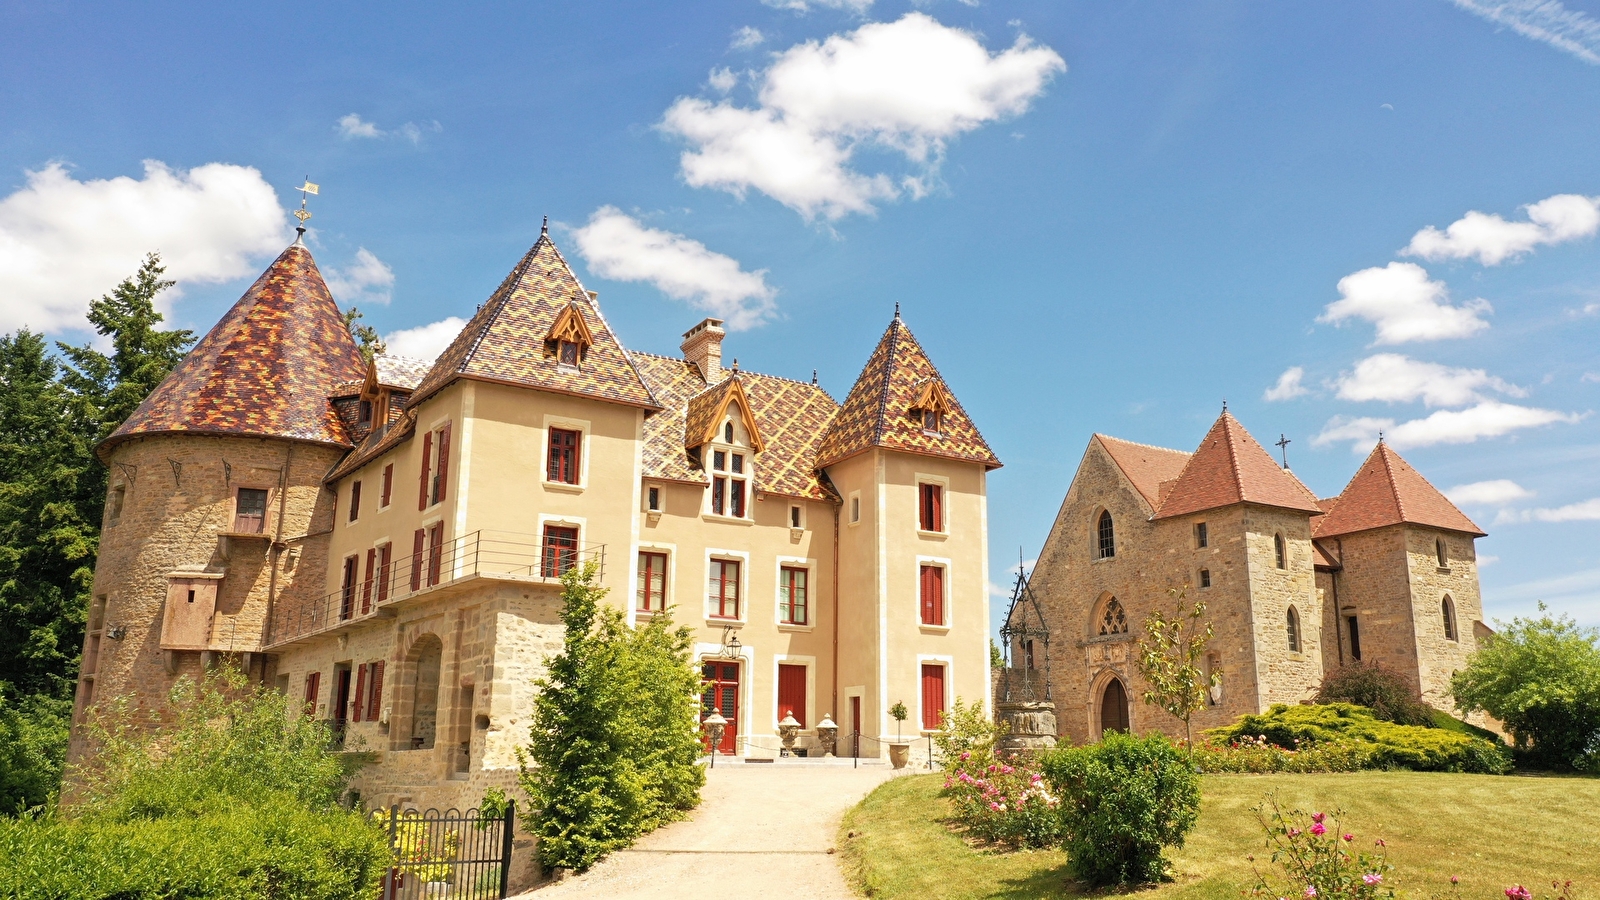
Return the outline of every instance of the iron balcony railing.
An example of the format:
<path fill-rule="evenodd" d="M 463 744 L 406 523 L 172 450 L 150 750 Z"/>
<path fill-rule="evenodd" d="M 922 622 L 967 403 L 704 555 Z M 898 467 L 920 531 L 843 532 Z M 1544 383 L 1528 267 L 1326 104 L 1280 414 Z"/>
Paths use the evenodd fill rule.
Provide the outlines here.
<path fill-rule="evenodd" d="M 365 554 L 356 557 L 356 575 L 325 595 L 296 604 L 282 604 L 273 611 L 267 645 L 275 646 L 341 627 L 378 615 L 398 602 L 474 576 L 491 575 L 541 583 L 558 583 L 562 574 L 593 560 L 604 574 L 605 544 L 580 546 L 557 535 L 533 535 L 479 530 L 420 552 L 383 562 L 381 554 L 376 551 L 369 571 Z"/>

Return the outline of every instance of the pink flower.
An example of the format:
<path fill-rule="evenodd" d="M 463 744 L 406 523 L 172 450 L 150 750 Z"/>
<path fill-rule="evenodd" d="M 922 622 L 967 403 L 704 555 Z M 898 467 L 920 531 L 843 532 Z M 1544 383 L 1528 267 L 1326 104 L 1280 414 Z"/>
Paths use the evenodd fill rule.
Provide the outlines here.
<path fill-rule="evenodd" d="M 1531 892 L 1521 885 L 1517 885 L 1513 887 L 1505 889 L 1504 893 L 1511 900 L 1531 900 Z"/>
<path fill-rule="evenodd" d="M 965 761 L 970 759 L 971 753 L 967 751 L 963 751 L 960 755 L 960 760 Z"/>
<path fill-rule="evenodd" d="M 1292 827 L 1288 829 L 1287 835 L 1292 838 L 1300 835 L 1301 831 L 1297 828 Z"/>
<path fill-rule="evenodd" d="M 1353 841 L 1353 834 L 1349 833 L 1342 834 L 1342 840 L 1349 842 Z"/>
<path fill-rule="evenodd" d="M 1370 886 L 1381 883 L 1383 875 L 1375 873 L 1368 873 L 1363 876 L 1364 883 Z"/>
<path fill-rule="evenodd" d="M 1460 883 L 1460 879 L 1458 875 L 1452 875 L 1450 879 L 1451 884 L 1455 885 Z"/>
<path fill-rule="evenodd" d="M 1386 847 L 1386 842 L 1382 839 L 1377 839 L 1375 842 L 1375 846 L 1380 847 Z"/>
<path fill-rule="evenodd" d="M 1314 823 L 1310 830 L 1311 834 L 1318 836 L 1325 834 L 1327 829 L 1320 821 L 1315 823 Z"/>
<path fill-rule="evenodd" d="M 1312 821 L 1319 824 L 1324 821 L 1325 813 L 1320 812 L 1312 813 Z"/>
<path fill-rule="evenodd" d="M 1314 885 L 1310 885 L 1308 884 L 1304 891 L 1304 896 L 1307 898 L 1315 898 L 1318 894 L 1317 890 Z"/>

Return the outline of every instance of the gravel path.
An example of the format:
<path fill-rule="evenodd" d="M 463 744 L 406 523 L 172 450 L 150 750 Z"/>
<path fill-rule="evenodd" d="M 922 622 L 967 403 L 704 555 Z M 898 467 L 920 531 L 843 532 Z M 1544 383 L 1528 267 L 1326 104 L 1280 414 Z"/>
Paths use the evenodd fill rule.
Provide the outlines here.
<path fill-rule="evenodd" d="M 850 900 L 853 896 L 831 851 L 842 814 L 895 772 L 885 764 L 867 767 L 776 765 L 725 765 L 709 772 L 701 806 L 686 820 L 670 824 L 642 838 L 633 848 L 617 853 L 584 874 L 518 896 L 532 900 L 602 897 L 632 900 L 702 897 L 804 897 L 810 900 Z"/>

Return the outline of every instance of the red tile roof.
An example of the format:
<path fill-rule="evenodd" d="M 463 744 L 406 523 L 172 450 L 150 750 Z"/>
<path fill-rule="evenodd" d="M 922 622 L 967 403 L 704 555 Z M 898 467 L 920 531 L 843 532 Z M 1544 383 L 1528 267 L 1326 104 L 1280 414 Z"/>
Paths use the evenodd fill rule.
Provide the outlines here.
<path fill-rule="evenodd" d="M 1403 523 L 1430 526 L 1480 536 L 1486 534 L 1386 443 L 1380 442 L 1340 495 L 1332 510 L 1314 524 L 1315 537 L 1330 537 Z"/>
<path fill-rule="evenodd" d="M 102 452 L 122 441 L 143 434 L 185 432 L 285 438 L 348 446 L 351 442 L 344 424 L 328 400 L 340 384 L 364 379 L 366 366 L 308 249 L 297 240 L 274 261 L 236 303 L 101 447 Z"/>
<path fill-rule="evenodd" d="M 944 389 L 950 400 L 950 409 L 942 415 L 941 431 L 936 434 L 924 431 L 920 420 L 911 413 L 929 380 L 944 381 L 908 328 L 897 314 L 866 364 L 820 445 L 817 462 L 818 468 L 830 465 L 875 446 L 905 452 L 977 462 L 991 469 L 1002 465 L 946 384 Z"/>
<path fill-rule="evenodd" d="M 1186 452 L 1127 441 L 1095 433 L 1092 439 L 1098 442 L 1133 485 L 1146 502 L 1151 513 L 1160 506 L 1162 484 L 1170 484 L 1179 476 L 1191 455 Z"/>
<path fill-rule="evenodd" d="M 1155 518 L 1165 518 L 1209 510 L 1243 502 L 1320 514 L 1317 498 L 1295 476 L 1283 469 L 1229 412 L 1224 411 L 1208 433 L 1162 501 Z"/>

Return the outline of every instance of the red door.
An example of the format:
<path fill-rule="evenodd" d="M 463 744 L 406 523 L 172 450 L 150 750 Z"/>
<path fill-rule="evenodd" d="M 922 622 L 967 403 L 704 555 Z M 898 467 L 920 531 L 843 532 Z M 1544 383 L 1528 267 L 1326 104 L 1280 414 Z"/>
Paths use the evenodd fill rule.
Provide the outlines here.
<path fill-rule="evenodd" d="M 861 697 L 853 695 L 850 699 L 850 717 L 851 733 L 850 738 L 852 746 L 849 747 L 850 755 L 859 756 L 859 739 L 862 723 Z"/>
<path fill-rule="evenodd" d="M 942 714 L 944 710 L 945 690 L 945 667 L 937 664 L 923 664 L 921 668 L 922 694 L 922 729 L 928 731 L 940 730 L 942 724 Z"/>
<path fill-rule="evenodd" d="M 736 755 L 736 744 L 739 684 L 739 664 L 734 662 L 713 661 L 703 665 L 702 720 L 716 708 L 727 723 L 717 752 L 728 755 Z M 709 753 L 709 735 L 703 731 L 702 735 Z"/>

